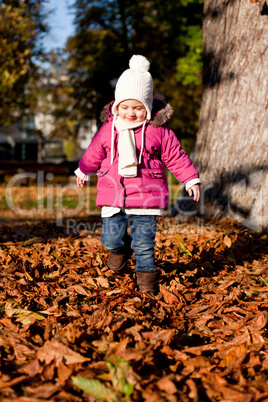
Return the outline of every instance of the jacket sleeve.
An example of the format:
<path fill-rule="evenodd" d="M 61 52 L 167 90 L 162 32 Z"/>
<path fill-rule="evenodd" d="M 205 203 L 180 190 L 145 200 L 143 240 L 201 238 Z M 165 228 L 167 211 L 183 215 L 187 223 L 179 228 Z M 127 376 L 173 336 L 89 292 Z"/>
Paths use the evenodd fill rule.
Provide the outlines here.
<path fill-rule="evenodd" d="M 179 140 L 173 131 L 166 127 L 162 129 L 162 141 L 161 146 L 162 150 L 161 157 L 162 160 L 170 171 L 174 174 L 177 179 L 184 184 L 191 180 L 199 178 L 199 173 L 198 171 L 184 149 L 182 148 Z"/>
<path fill-rule="evenodd" d="M 102 139 L 106 124 L 104 124 L 100 129 L 94 136 L 91 142 L 79 163 L 79 167 L 82 173 L 86 175 L 93 173 L 95 173 L 101 165 L 102 161 L 106 158 L 106 154 L 105 150 L 102 144 Z"/>

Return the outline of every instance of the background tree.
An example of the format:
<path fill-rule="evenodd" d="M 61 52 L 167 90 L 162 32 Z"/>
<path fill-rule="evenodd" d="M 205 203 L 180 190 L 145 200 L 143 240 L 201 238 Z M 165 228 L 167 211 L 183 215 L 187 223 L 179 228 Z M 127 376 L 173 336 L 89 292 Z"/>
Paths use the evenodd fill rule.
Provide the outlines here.
<path fill-rule="evenodd" d="M 52 50 L 47 56 L 47 63 L 40 71 L 39 78 L 36 82 L 34 89 L 37 101 L 32 107 L 33 114 L 39 117 L 39 127 L 44 138 L 49 139 L 55 138 L 64 140 L 68 158 L 72 158 L 77 150 L 77 145 L 74 140 L 78 134 L 84 120 L 80 113 L 79 108 L 75 107 L 75 100 L 72 95 L 74 90 L 70 82 L 70 78 L 67 73 L 66 64 L 66 55 L 64 50 L 59 49 L 56 51 Z"/>
<path fill-rule="evenodd" d="M 32 95 L 31 88 L 37 75 L 37 70 L 36 61 L 43 57 L 42 48 L 39 40 L 46 28 L 45 23 L 45 16 L 43 8 L 43 4 L 46 0 L 3 0 L 0 5 L 0 95 L 1 99 L 0 108 L 0 125 L 8 125 L 21 119 L 21 115 L 25 116 L 30 113 L 30 105 L 33 100 Z"/>
<path fill-rule="evenodd" d="M 154 78 L 155 91 L 164 94 L 175 110 L 175 115 L 172 127 L 180 137 L 187 138 L 189 143 L 193 142 L 196 134 L 201 90 L 202 48 L 202 0 L 189 0 L 164 2 L 160 0 L 138 1 L 134 2 L 129 0 L 101 0 L 97 2 L 90 0 L 76 0 L 75 5 L 75 18 L 76 34 L 68 40 L 67 49 L 70 55 L 69 60 L 69 73 L 74 90 L 75 108 L 80 111 L 84 119 L 98 118 L 101 110 L 105 104 L 113 99 L 115 83 L 118 77 L 128 66 L 129 59 L 132 54 L 143 54 L 151 61 L 151 72 Z"/>
<path fill-rule="evenodd" d="M 200 171 L 205 193 L 205 213 L 216 218 L 222 217 L 228 213 L 242 221 L 247 225 L 254 228 L 268 227 L 268 58 L 268 8 L 267 1 L 247 0 L 224 1 L 220 0 L 211 1 L 205 0 L 204 5 L 204 86 L 198 136 L 196 145 L 195 162 Z"/>

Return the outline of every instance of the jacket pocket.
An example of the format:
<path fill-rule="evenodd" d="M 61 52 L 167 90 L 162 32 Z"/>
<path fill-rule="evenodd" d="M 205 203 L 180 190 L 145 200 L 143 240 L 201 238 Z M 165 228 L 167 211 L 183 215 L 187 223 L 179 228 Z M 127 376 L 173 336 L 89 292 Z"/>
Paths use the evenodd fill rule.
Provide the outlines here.
<path fill-rule="evenodd" d="M 163 172 L 159 170 L 153 170 L 155 171 L 150 171 L 149 173 L 149 177 L 153 178 L 154 179 L 159 179 L 163 178 Z"/>
<path fill-rule="evenodd" d="M 147 168 L 149 169 L 144 169 L 143 174 L 144 177 L 148 179 L 164 179 L 165 177 L 165 173 L 163 169 L 159 168 Z"/>
<path fill-rule="evenodd" d="M 158 185 L 163 186 L 166 180 L 165 172 L 161 169 L 157 168 L 159 169 L 144 169 L 144 171 L 142 173 L 143 180 L 143 184 L 144 186 L 148 186 L 152 185 L 153 186 Z"/>
<path fill-rule="evenodd" d="M 104 168 L 106 167 L 101 167 L 96 173 L 97 177 L 102 177 L 104 176 L 109 172 L 110 168 L 111 167 L 108 167 Z"/>

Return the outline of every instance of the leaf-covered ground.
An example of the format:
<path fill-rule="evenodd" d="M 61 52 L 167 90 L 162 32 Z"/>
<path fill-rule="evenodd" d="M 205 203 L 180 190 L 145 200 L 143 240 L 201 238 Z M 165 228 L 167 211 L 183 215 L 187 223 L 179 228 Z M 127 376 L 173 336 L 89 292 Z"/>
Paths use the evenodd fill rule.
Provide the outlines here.
<path fill-rule="evenodd" d="M 99 217 L 92 217 L 87 220 L 89 228 L 98 228 L 93 232 L 84 230 L 77 234 L 66 235 L 66 226 L 58 227 L 51 221 L 12 225 L 7 224 L 0 226 L 0 262 L 1 266 L 0 295 L 1 310 L 0 321 L 0 343 L 1 347 L 0 384 L 1 401 L 37 402 L 42 401 L 146 401 L 150 402 L 171 401 L 213 401 L 260 402 L 268 401 L 268 355 L 267 318 L 268 296 L 268 249 L 267 234 L 254 233 L 230 221 L 218 223 L 209 221 L 196 221 L 180 224 L 171 219 L 160 220 L 156 243 L 156 261 L 162 272 L 157 296 L 137 292 L 134 268 L 135 261 L 133 256 L 122 276 L 113 274 L 106 266 L 107 253 L 100 243 Z"/>

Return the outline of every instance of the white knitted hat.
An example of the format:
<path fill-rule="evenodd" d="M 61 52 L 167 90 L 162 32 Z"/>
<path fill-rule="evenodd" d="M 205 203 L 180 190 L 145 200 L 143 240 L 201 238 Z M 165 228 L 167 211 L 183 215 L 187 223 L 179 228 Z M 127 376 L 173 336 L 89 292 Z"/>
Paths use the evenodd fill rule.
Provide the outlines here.
<path fill-rule="evenodd" d="M 132 99 L 139 101 L 144 105 L 147 111 L 147 120 L 151 120 L 151 114 L 153 99 L 153 80 L 151 74 L 149 73 L 150 63 L 144 56 L 140 55 L 133 55 L 129 62 L 130 69 L 125 70 L 119 78 L 116 85 L 115 92 L 115 101 L 112 107 L 112 114 L 115 114 L 117 107 L 119 103 L 125 100 Z"/>

